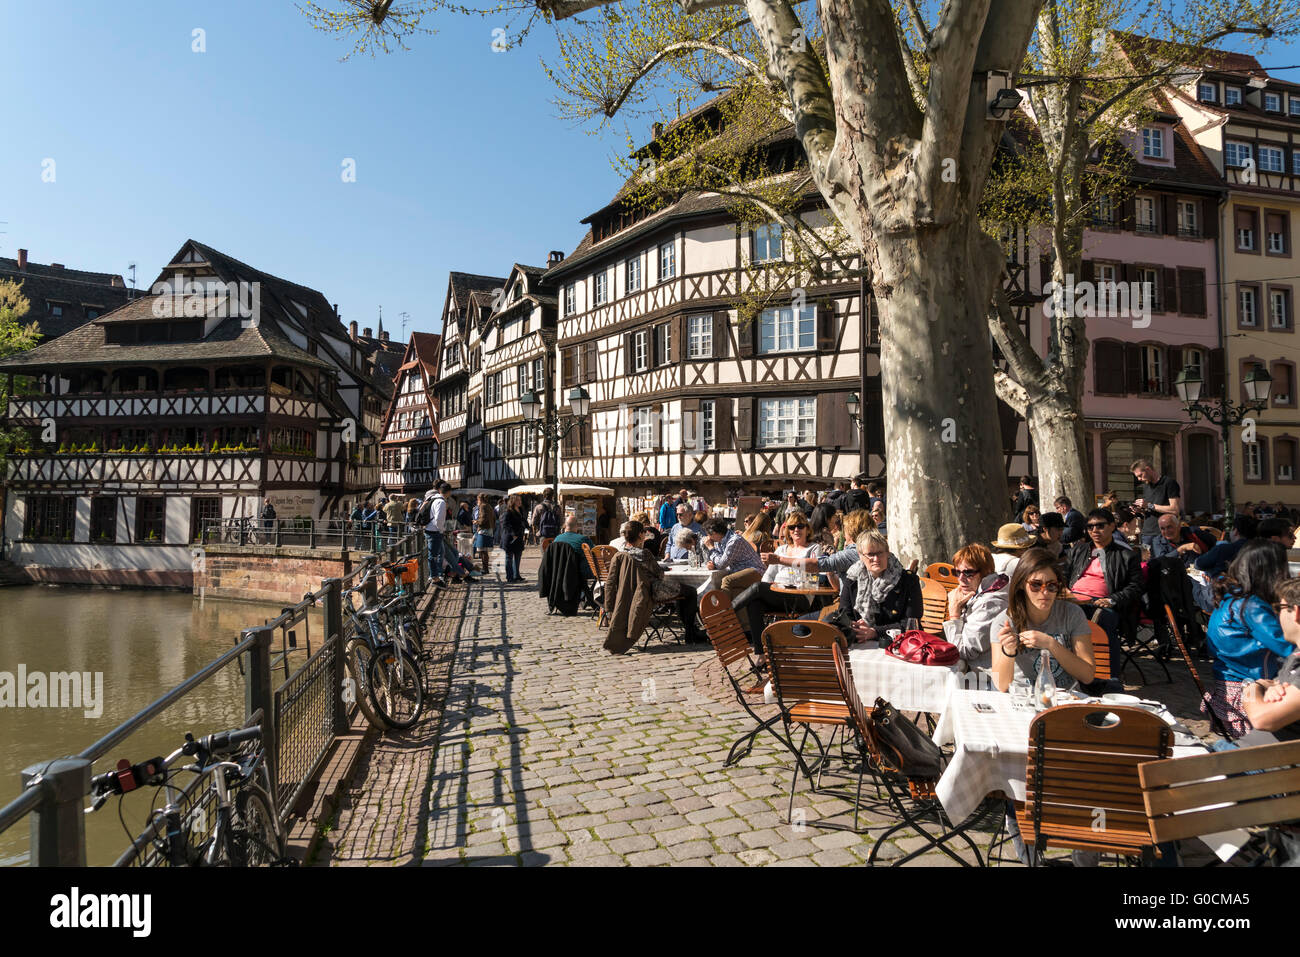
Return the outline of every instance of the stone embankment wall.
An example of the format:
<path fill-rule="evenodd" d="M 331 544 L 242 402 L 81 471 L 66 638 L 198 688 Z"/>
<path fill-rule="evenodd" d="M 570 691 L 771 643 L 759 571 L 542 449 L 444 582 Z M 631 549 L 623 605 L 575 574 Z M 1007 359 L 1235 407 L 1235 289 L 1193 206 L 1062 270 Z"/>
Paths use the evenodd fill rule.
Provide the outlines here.
<path fill-rule="evenodd" d="M 289 604 L 299 602 L 306 594 L 318 590 L 323 579 L 341 577 L 353 568 L 352 553 L 337 549 L 259 546 L 229 547 L 209 546 L 194 557 L 193 592 L 196 596 Z"/>

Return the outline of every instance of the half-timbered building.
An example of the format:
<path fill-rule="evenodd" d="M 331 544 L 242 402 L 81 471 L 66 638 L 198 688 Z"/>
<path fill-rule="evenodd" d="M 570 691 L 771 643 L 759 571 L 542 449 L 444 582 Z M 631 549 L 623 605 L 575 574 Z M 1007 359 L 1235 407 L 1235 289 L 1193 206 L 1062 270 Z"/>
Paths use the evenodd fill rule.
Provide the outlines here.
<path fill-rule="evenodd" d="M 384 492 L 421 495 L 432 486 L 437 471 L 437 417 L 432 395 L 436 382 L 441 335 L 413 332 L 394 380 L 394 394 L 384 421 L 381 449 L 381 484 Z"/>
<path fill-rule="evenodd" d="M 550 481 L 554 473 L 552 448 L 523 418 L 519 397 L 532 390 L 540 396 L 546 414 L 554 408 L 554 354 L 557 300 L 552 287 L 542 282 L 545 268 L 515 264 L 511 271 L 495 310 L 484 329 L 482 381 L 483 461 L 484 484 L 488 487 L 506 489 L 516 484 Z M 551 253 L 552 266 L 561 260 L 563 253 Z"/>
<path fill-rule="evenodd" d="M 161 272 L 149 293 L 25 353 L 0 361 L 12 389 L 6 420 L 27 430 L 27 438 L 11 458 L 5 532 L 12 545 L 7 556 L 17 564 L 84 572 L 87 580 L 104 580 L 95 570 L 156 582 L 159 575 L 185 578 L 191 567 L 190 545 L 210 520 L 255 516 L 263 498 L 270 497 L 280 517 L 326 517 L 378 488 L 377 440 L 384 395 L 373 375 L 373 362 L 347 332 L 320 292 L 273 276 L 190 239 Z"/>
<path fill-rule="evenodd" d="M 52 340 L 124 304 L 136 296 L 136 290 L 127 287 L 121 275 L 69 268 L 60 263 L 42 264 L 29 261 L 28 249 L 18 249 L 16 259 L 0 257 L 0 280 L 18 282 L 22 296 L 29 302 L 30 310 L 23 318 L 23 323 L 36 322 L 43 343 Z"/>
<path fill-rule="evenodd" d="M 436 393 L 437 425 L 439 440 L 438 475 L 454 487 L 472 487 L 469 477 L 469 398 L 471 377 L 481 375 L 481 365 L 471 373 L 471 365 L 481 362 L 481 352 L 471 349 L 471 339 L 476 346 L 479 338 L 479 324 L 489 318 L 494 291 L 503 288 L 506 279 L 452 271 L 449 276 L 448 287 L 442 312 L 441 352 Z"/>

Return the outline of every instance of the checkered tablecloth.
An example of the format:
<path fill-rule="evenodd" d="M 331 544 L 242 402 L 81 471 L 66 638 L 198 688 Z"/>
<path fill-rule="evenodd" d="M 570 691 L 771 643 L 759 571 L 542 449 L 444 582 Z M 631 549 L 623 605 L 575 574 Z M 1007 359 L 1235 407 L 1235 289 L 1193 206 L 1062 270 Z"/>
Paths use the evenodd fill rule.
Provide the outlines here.
<path fill-rule="evenodd" d="M 881 648 L 864 648 L 856 646 L 849 650 L 850 665 L 856 690 L 864 705 L 870 709 L 877 697 L 884 698 L 902 712 L 942 712 L 946 709 L 950 692 L 960 685 L 964 669 L 962 663 L 944 667 L 909 663 L 890 656 Z"/>
<path fill-rule="evenodd" d="M 933 736 L 937 744 L 954 744 L 954 753 L 936 788 L 936 794 L 951 820 L 960 821 L 975 810 L 986 796 L 999 790 L 1018 801 L 1024 801 L 1029 727 L 1036 713 L 1032 710 L 1012 707 L 1010 695 L 994 691 L 965 690 L 953 689 Z M 1193 736 L 1176 732 L 1172 757 L 1204 753 L 1205 749 Z M 974 708 L 978 702 L 993 707 L 993 712 L 980 712 Z M 1171 725 L 1174 719 L 1162 715 Z"/>

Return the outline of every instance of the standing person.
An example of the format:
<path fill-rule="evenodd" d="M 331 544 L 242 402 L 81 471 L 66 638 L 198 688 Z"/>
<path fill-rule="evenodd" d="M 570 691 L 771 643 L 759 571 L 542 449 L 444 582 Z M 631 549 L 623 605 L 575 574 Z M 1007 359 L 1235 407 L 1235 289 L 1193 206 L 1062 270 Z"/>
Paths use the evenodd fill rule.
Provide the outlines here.
<path fill-rule="evenodd" d="M 661 532 L 667 532 L 674 524 L 676 520 L 676 504 L 669 496 L 665 495 L 662 499 L 659 506 L 657 516 L 657 524 Z"/>
<path fill-rule="evenodd" d="M 473 546 L 475 556 L 481 559 L 484 574 L 488 573 L 489 569 L 490 553 L 494 545 L 495 530 L 497 524 L 495 511 L 489 503 L 485 494 L 479 493 L 472 516 L 475 529 L 475 535 Z"/>
<path fill-rule="evenodd" d="M 1061 541 L 1066 547 L 1086 538 L 1085 527 L 1086 520 L 1082 513 L 1073 507 L 1071 500 L 1066 495 L 1060 495 L 1054 501 L 1055 510 L 1064 517 L 1065 529 Z"/>
<path fill-rule="evenodd" d="M 276 511 L 271 502 L 269 496 L 264 499 L 264 503 L 260 512 L 264 534 L 269 536 L 273 528 L 273 524 L 276 518 Z"/>
<path fill-rule="evenodd" d="M 1031 505 L 1038 506 L 1038 494 L 1035 481 L 1032 476 L 1024 475 L 1020 478 L 1018 490 L 1013 507 L 1015 521 L 1024 522 L 1023 513 L 1027 506 Z"/>
<path fill-rule="evenodd" d="M 447 511 L 447 503 L 438 482 L 426 494 L 426 503 L 421 509 L 420 515 L 425 521 L 426 543 L 428 555 L 429 572 L 432 582 L 443 583 L 444 556 L 443 545 L 443 532 Z"/>
<path fill-rule="evenodd" d="M 379 550 L 379 538 L 380 534 L 379 521 L 381 513 L 377 505 L 367 498 L 362 517 L 362 528 L 367 545 L 375 551 Z"/>
<path fill-rule="evenodd" d="M 887 535 L 886 516 L 886 508 L 883 499 L 876 498 L 870 508 L 870 514 L 876 525 L 876 528 L 882 536 Z"/>
<path fill-rule="evenodd" d="M 501 523 L 501 543 L 506 553 L 506 582 L 521 582 L 525 580 L 518 569 L 525 545 L 525 522 L 522 512 L 522 501 L 518 495 L 511 495 L 507 500 Z"/>
<path fill-rule="evenodd" d="M 803 493 L 804 511 L 810 518 L 813 510 L 819 505 L 817 492 L 810 488 Z"/>
<path fill-rule="evenodd" d="M 559 506 L 555 499 L 554 489 L 549 487 L 544 490 L 541 502 L 533 510 L 530 523 L 538 543 L 543 539 L 553 539 L 561 532 L 563 525 L 563 516 Z"/>
<path fill-rule="evenodd" d="M 407 526 L 412 530 L 416 528 L 418 523 L 416 519 L 421 503 L 420 499 L 413 495 L 407 498 L 405 512 L 405 521 Z"/>
<path fill-rule="evenodd" d="M 358 501 L 350 514 L 350 519 L 353 523 L 354 539 L 354 548 L 359 550 L 364 547 L 366 538 L 364 520 L 367 510 L 366 502 L 362 501 Z"/>
<path fill-rule="evenodd" d="M 387 522 L 394 530 L 398 530 L 402 524 L 404 509 L 402 503 L 396 499 L 390 498 L 385 504 L 384 509 L 385 517 Z"/>
<path fill-rule="evenodd" d="M 1172 514 L 1176 520 L 1181 517 L 1181 487 L 1172 477 L 1157 474 L 1150 459 L 1142 458 L 1132 462 L 1131 470 L 1135 478 L 1142 484 L 1139 490 L 1139 497 L 1132 504 L 1144 513 L 1141 544 L 1151 547 L 1159 533 L 1159 517 L 1164 514 Z"/>

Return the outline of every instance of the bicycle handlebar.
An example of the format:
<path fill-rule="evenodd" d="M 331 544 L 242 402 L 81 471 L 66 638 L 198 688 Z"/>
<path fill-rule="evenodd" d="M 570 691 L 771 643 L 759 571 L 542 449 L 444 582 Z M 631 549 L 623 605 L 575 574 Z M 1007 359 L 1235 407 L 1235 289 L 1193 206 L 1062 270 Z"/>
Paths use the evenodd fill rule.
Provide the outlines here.
<path fill-rule="evenodd" d="M 258 740 L 262 737 L 261 725 L 212 734 L 195 741 L 192 735 L 186 734 L 186 743 L 168 758 L 156 757 L 132 766 L 126 759 L 119 760 L 117 770 L 105 772 L 92 777 L 90 794 L 98 798 L 105 798 L 110 794 L 124 794 L 143 786 L 162 783 L 172 759 L 181 754 L 190 755 L 201 754 L 211 756 L 228 754 L 247 741 Z M 95 806 L 102 804 L 100 799 Z"/>

